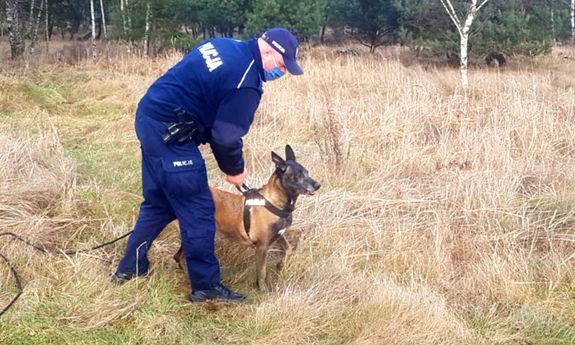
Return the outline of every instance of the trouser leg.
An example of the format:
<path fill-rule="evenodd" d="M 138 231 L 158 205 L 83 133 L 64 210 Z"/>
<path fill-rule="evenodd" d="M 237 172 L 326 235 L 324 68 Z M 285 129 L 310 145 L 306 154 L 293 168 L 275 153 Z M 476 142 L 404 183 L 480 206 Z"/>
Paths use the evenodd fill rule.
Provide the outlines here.
<path fill-rule="evenodd" d="M 213 202 L 210 195 L 193 198 L 193 202 L 184 202 L 181 206 L 188 205 L 184 208 L 176 208 L 180 225 L 181 240 L 185 255 L 189 278 L 192 285 L 193 290 L 200 290 L 208 288 L 220 282 L 220 270 L 219 263 L 215 255 L 215 247 L 214 242 L 215 229 L 213 217 Z M 193 212 L 178 212 L 186 209 L 193 209 Z"/>
<path fill-rule="evenodd" d="M 143 156 L 142 161 L 142 177 L 144 200 L 141 205 L 137 221 L 127 243 L 124 257 L 123 257 L 118 266 L 118 271 L 122 273 L 137 275 L 145 274 L 148 270 L 149 264 L 147 253 L 152 243 L 165 227 L 167 225 L 175 219 L 175 215 L 171 207 L 159 185 L 158 180 L 154 175 L 155 165 L 159 165 L 159 160 L 155 160 L 149 157 Z"/>
<path fill-rule="evenodd" d="M 171 212 L 163 208 L 150 205 L 145 201 L 141 204 L 139 216 L 133 231 L 128 240 L 126 247 L 125 254 L 118 266 L 118 271 L 123 273 L 136 274 L 143 274 L 148 271 L 149 263 L 147 253 L 152 243 L 166 226 L 176 218 Z"/>
<path fill-rule="evenodd" d="M 172 168 L 178 165 L 172 160 L 165 160 L 164 164 L 167 168 L 164 188 L 168 199 L 176 215 L 180 225 L 181 239 L 187 265 L 189 278 L 193 290 L 208 289 L 220 282 L 220 267 L 214 252 L 215 223 L 214 218 L 215 209 L 212 197 L 207 181 L 207 177 L 203 160 L 193 156 L 187 156 L 185 161 L 197 161 L 196 165 L 181 168 Z M 183 158 L 175 158 L 177 163 Z"/>

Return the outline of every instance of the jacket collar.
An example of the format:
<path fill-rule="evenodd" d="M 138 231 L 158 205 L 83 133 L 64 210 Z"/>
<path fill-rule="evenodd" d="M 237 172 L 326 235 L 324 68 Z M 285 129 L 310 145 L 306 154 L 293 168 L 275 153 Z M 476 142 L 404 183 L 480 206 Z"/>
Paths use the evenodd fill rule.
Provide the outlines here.
<path fill-rule="evenodd" d="M 256 67 L 261 80 L 265 80 L 264 77 L 263 63 L 262 62 L 261 55 L 256 37 L 252 39 L 250 39 L 247 43 L 254 58 Z"/>

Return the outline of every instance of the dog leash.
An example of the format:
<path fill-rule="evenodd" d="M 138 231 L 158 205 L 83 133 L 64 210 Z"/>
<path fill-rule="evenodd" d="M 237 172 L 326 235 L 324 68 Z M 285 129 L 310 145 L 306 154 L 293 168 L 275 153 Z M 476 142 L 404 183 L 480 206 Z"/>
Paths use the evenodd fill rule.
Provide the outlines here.
<path fill-rule="evenodd" d="M 20 277 L 19 276 L 15 268 L 10 262 L 4 255 L 0 253 L 0 258 L 1 258 L 7 263 L 14 278 L 16 283 L 17 293 L 13 298 L 0 312 L 0 316 L 6 312 L 17 300 L 23 292 L 23 288 Z"/>
<path fill-rule="evenodd" d="M 134 231 L 130 231 L 111 241 L 86 249 L 63 251 L 58 248 L 48 248 L 44 246 L 40 246 L 25 239 L 11 232 L 0 233 L 0 237 L 6 236 L 10 236 L 26 244 L 43 253 L 53 253 L 71 255 L 93 251 L 117 242 L 131 234 Z M 0 312 L 0 317 L 9 309 L 11 308 L 21 295 L 24 287 L 20 277 L 14 265 L 13 266 L 7 257 L 0 253 L 0 257 L 4 260 L 10 269 L 16 283 L 17 294 L 15 296 Z"/>
<path fill-rule="evenodd" d="M 244 183 L 240 186 L 236 185 L 236 189 L 243 194 L 245 198 L 243 215 L 244 227 L 246 233 L 249 237 L 251 222 L 250 210 L 252 206 L 264 206 L 268 211 L 277 216 L 285 219 L 291 216 L 292 213 L 295 209 L 295 200 L 290 199 L 284 209 L 280 209 L 267 200 L 260 192 L 260 190 L 255 188 L 250 188 Z"/>

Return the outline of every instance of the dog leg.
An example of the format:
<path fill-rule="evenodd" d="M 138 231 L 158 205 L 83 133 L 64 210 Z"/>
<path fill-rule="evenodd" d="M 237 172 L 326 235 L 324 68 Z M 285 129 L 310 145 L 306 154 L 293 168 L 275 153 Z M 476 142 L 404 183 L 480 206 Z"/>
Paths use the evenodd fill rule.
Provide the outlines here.
<path fill-rule="evenodd" d="M 183 252 L 183 247 L 181 246 L 177 252 L 173 257 L 173 259 L 177 262 L 180 269 L 182 269 L 184 268 L 182 264 L 182 261 L 185 265 L 184 253 Z"/>
<path fill-rule="evenodd" d="M 255 253 L 256 259 L 256 263 L 257 285 L 261 292 L 267 292 L 268 290 L 266 282 L 266 267 L 268 247 L 266 246 L 258 246 Z"/>
<path fill-rule="evenodd" d="M 287 260 L 291 255 L 293 250 L 292 247 L 283 234 L 280 234 L 277 240 L 277 242 L 279 246 L 282 253 L 282 254 L 281 258 L 277 261 L 276 266 L 278 270 L 280 270 L 284 267 Z"/>

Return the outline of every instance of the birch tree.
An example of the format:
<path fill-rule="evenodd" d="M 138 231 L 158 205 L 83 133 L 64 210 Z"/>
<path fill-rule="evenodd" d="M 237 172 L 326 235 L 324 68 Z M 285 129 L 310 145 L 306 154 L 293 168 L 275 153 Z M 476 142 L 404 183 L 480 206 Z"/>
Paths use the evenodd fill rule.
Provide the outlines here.
<path fill-rule="evenodd" d="M 150 28 L 151 12 L 150 1 L 148 0 L 146 4 L 145 26 L 144 44 L 145 54 L 148 56 L 150 52 L 149 50 L 150 42 Z"/>
<path fill-rule="evenodd" d="M 453 5 L 453 0 L 440 0 L 443 6 L 447 12 L 450 18 L 456 27 L 460 38 L 460 60 L 461 82 L 463 87 L 467 88 L 469 83 L 468 80 L 468 47 L 469 35 L 471 26 L 479 11 L 489 0 L 480 0 L 480 4 L 478 5 L 478 0 L 470 0 L 469 8 L 468 8 L 465 20 L 463 21 L 457 13 Z"/>
<path fill-rule="evenodd" d="M 554 45 L 556 42 L 556 30 L 555 17 L 555 13 L 553 8 L 551 7 L 550 11 L 551 19 L 552 34 L 552 38 Z"/>
<path fill-rule="evenodd" d="M 34 20 L 34 16 L 35 0 L 31 0 L 30 7 L 28 23 L 29 27 L 29 35 L 27 36 L 31 37 L 33 33 L 34 25 L 33 26 Z"/>
<path fill-rule="evenodd" d="M 127 30 L 126 17 L 125 13 L 124 0 L 120 0 L 120 7 L 122 22 L 122 24 L 124 39 L 127 35 Z"/>
<path fill-rule="evenodd" d="M 127 14 L 127 19 L 128 35 L 131 36 L 132 32 L 132 20 L 130 7 L 129 2 L 129 0 L 124 0 L 125 5 Z"/>
<path fill-rule="evenodd" d="M 570 17 L 571 35 L 571 44 L 575 46 L 575 0 L 563 0 L 564 3 L 570 7 Z"/>
<path fill-rule="evenodd" d="M 572 45 L 575 45 L 575 0 L 571 0 L 571 6 L 570 4 L 571 10 L 571 41 Z"/>
<path fill-rule="evenodd" d="M 34 51 L 38 36 L 38 32 L 40 23 L 41 16 L 45 5 L 46 0 L 42 0 L 40 4 L 34 25 L 33 25 L 31 41 L 30 46 L 30 53 L 34 55 Z"/>
<path fill-rule="evenodd" d="M 24 28 L 22 16 L 21 1 L 19 0 L 6 0 L 6 20 L 8 25 L 9 39 L 11 50 L 11 58 L 16 59 L 22 56 L 25 50 Z"/>
<path fill-rule="evenodd" d="M 103 2 L 103 0 L 100 0 L 101 18 L 102 28 L 105 40 L 106 38 L 107 40 L 106 20 L 105 17 L 105 12 Z"/>
<path fill-rule="evenodd" d="M 46 54 L 49 54 L 49 42 L 50 38 L 49 31 L 49 0 L 45 0 L 46 9 L 45 16 L 45 32 L 46 50 Z"/>
<path fill-rule="evenodd" d="M 95 40 L 96 38 L 95 17 L 94 4 L 94 0 L 90 0 L 91 21 L 91 35 L 92 57 L 95 58 L 96 56 L 96 44 Z"/>

